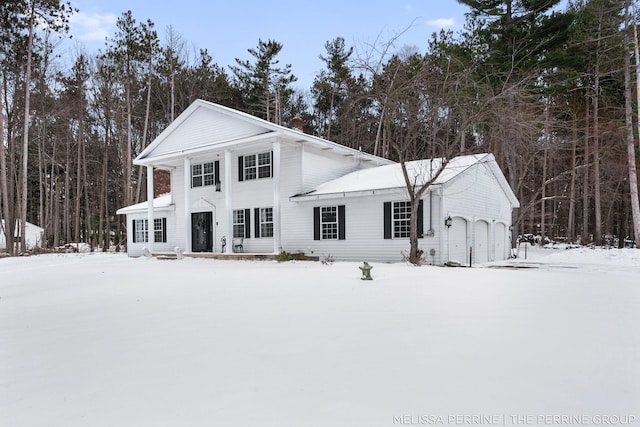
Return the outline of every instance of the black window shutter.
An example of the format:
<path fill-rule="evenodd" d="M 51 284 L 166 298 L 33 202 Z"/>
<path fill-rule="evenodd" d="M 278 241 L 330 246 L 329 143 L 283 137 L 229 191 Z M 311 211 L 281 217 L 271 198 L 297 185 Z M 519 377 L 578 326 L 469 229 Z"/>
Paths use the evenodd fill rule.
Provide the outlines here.
<path fill-rule="evenodd" d="M 220 161 L 215 161 L 214 166 L 214 184 L 216 184 L 220 183 Z"/>
<path fill-rule="evenodd" d="M 423 206 L 423 201 L 421 198 L 419 201 L 418 211 L 417 226 L 417 232 L 418 238 L 423 238 L 424 236 L 424 229 L 423 231 L 424 225 L 423 226 L 424 221 Z"/>
<path fill-rule="evenodd" d="M 392 239 L 392 206 L 391 202 L 385 202 L 384 205 L 384 239 Z"/>
<path fill-rule="evenodd" d="M 239 156 L 238 159 L 238 179 L 239 181 L 243 181 L 244 175 L 244 169 L 243 156 Z"/>
<path fill-rule="evenodd" d="M 274 167 L 273 161 L 274 157 L 273 155 L 273 151 L 271 151 L 270 154 L 270 166 L 271 168 L 270 173 L 270 177 L 273 177 L 274 175 L 273 171 Z"/>
<path fill-rule="evenodd" d="M 345 240 L 346 236 L 345 229 L 345 205 L 339 205 L 338 208 L 338 239 L 341 240 Z"/>
<path fill-rule="evenodd" d="M 320 240 L 321 236 L 320 235 L 320 207 L 314 207 L 314 240 Z"/>
<path fill-rule="evenodd" d="M 250 213 L 250 209 L 245 209 L 244 213 L 245 217 L 244 219 L 245 221 L 244 225 L 245 229 L 245 238 L 250 238 L 251 236 L 251 231 Z"/>
<path fill-rule="evenodd" d="M 132 225 L 133 243 L 137 243 L 136 234 L 136 221 L 138 221 L 134 219 L 133 221 L 132 219 Z"/>
<path fill-rule="evenodd" d="M 255 208 L 254 211 L 254 224 L 255 238 L 259 238 L 261 237 L 260 228 L 260 208 Z"/>
<path fill-rule="evenodd" d="M 167 242 L 167 231 L 166 222 L 167 224 L 166 218 L 162 218 L 162 242 L 165 243 Z"/>

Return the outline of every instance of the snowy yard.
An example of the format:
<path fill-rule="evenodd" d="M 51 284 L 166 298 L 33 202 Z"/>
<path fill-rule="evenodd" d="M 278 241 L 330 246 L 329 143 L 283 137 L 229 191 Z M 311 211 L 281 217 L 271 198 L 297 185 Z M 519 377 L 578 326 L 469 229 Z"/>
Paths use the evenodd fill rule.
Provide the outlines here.
<path fill-rule="evenodd" d="M 529 259 L 510 262 L 533 268 L 450 268 L 373 263 L 373 281 L 360 281 L 359 263 L 337 262 L 329 266 L 311 262 L 223 261 L 190 259 L 167 261 L 103 254 L 50 255 L 0 259 L 0 425 L 4 427 L 274 426 L 369 427 L 407 425 L 640 425 L 640 250 L 569 250 L 529 251 Z"/>

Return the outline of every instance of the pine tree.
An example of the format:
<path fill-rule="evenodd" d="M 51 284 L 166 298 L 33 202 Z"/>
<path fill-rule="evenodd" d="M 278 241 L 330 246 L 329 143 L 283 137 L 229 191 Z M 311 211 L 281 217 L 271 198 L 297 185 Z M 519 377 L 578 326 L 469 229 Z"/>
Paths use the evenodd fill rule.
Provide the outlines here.
<path fill-rule="evenodd" d="M 297 77 L 292 74 L 291 65 L 287 64 L 283 67 L 278 66 L 279 62 L 276 58 L 283 48 L 282 44 L 272 40 L 264 41 L 260 38 L 257 48 L 247 49 L 255 61 L 236 59 L 237 66 L 229 66 L 235 77 L 235 85 L 241 97 L 242 109 L 252 114 L 278 124 L 282 124 L 282 117 L 283 105 L 288 102 L 292 92 L 290 84 L 296 81 Z"/>

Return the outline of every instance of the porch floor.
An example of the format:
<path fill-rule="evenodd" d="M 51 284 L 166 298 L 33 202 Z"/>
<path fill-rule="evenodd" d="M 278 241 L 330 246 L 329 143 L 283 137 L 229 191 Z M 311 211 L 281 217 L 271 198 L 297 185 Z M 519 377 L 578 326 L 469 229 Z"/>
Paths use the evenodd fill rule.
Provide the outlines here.
<path fill-rule="evenodd" d="M 225 253 L 197 252 L 185 252 L 182 256 L 192 258 L 198 258 L 224 260 L 262 260 L 266 261 L 273 260 L 277 260 L 278 255 L 270 253 L 233 253 L 229 254 Z M 164 253 L 153 253 L 152 256 L 158 259 L 165 260 L 176 260 L 178 255 L 174 252 L 168 252 Z M 303 253 L 297 253 L 295 254 L 291 254 L 292 259 L 308 261 L 319 261 L 319 257 L 315 256 L 308 256 Z"/>

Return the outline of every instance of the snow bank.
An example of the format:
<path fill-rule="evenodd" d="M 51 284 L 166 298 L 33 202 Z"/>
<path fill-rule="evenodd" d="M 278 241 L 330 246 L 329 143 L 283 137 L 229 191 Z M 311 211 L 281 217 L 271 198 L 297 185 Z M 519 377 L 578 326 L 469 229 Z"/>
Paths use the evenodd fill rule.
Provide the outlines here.
<path fill-rule="evenodd" d="M 486 424 L 515 425 L 520 416 L 531 425 L 547 425 L 562 416 L 581 418 L 595 426 L 604 414 L 640 426 L 640 288 L 629 274 L 638 270 L 636 251 L 599 252 L 583 250 L 542 252 L 532 248 L 531 255 L 539 268 L 519 269 L 411 267 L 404 264 L 373 264 L 373 281 L 362 281 L 358 263 L 337 262 L 330 266 L 308 262 L 242 262 L 193 259 L 163 261 L 110 254 L 76 254 L 0 259 L 0 418 L 3 426 L 279 426 L 389 426 L 405 424 L 459 425 Z M 590 266 L 609 265 L 608 271 Z"/>

